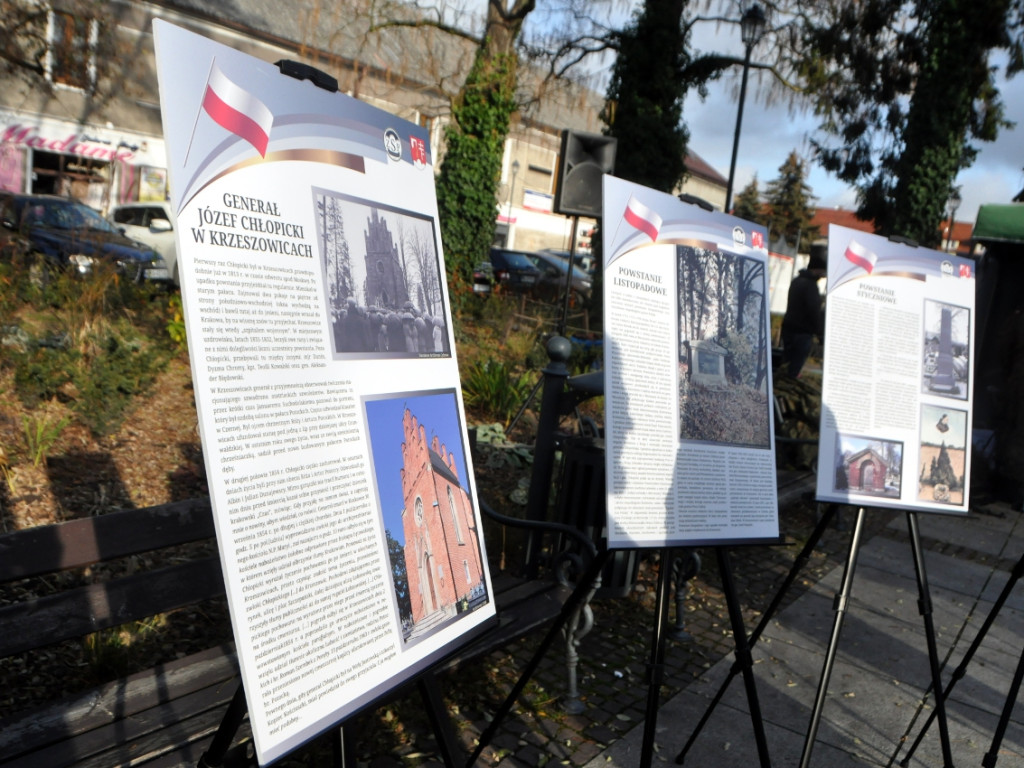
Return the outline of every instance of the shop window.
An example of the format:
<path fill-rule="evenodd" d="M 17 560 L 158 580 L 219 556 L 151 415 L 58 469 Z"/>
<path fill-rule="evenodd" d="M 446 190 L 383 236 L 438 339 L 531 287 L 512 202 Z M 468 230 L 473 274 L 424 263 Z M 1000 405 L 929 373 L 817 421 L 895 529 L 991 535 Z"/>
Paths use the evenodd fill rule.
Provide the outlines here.
<path fill-rule="evenodd" d="M 49 11 L 48 23 L 46 70 L 48 79 L 53 83 L 84 90 L 91 90 L 95 84 L 96 76 L 96 46 L 98 35 L 98 24 L 95 19 L 82 18 L 63 11 Z"/>

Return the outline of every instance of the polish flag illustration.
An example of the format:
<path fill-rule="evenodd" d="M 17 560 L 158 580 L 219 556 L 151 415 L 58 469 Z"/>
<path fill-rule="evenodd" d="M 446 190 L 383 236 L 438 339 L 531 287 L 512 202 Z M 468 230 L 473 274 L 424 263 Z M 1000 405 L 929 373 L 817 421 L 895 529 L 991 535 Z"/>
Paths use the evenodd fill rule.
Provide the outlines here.
<path fill-rule="evenodd" d="M 652 242 L 657 240 L 658 232 L 662 225 L 662 219 L 656 212 L 643 205 L 635 196 L 631 195 L 627 203 L 624 218 L 630 225 L 646 234 L 651 238 Z"/>
<path fill-rule="evenodd" d="M 273 115 L 263 102 L 228 79 L 214 63 L 209 76 L 203 101 L 203 108 L 217 124 L 244 139 L 254 146 L 264 158 L 273 121 Z"/>
<path fill-rule="evenodd" d="M 872 272 L 877 260 L 877 255 L 864 246 L 852 240 L 847 247 L 845 253 L 845 258 L 852 263 L 865 269 L 869 274 Z"/>

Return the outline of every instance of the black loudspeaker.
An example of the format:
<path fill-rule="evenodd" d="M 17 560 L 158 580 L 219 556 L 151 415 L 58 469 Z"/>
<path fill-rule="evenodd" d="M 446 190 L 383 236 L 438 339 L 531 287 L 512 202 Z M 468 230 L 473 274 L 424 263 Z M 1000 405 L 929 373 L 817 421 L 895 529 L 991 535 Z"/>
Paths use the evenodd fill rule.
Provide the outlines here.
<path fill-rule="evenodd" d="M 583 133 L 566 130 L 562 134 L 559 170 L 552 210 L 557 214 L 600 217 L 602 206 L 602 174 L 614 172 L 615 157 L 617 140 L 613 137 L 596 134 Z"/>

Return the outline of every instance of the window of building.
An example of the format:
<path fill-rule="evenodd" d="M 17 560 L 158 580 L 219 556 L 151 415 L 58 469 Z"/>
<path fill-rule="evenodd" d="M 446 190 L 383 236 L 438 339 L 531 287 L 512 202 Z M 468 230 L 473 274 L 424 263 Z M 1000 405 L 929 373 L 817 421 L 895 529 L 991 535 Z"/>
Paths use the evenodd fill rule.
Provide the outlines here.
<path fill-rule="evenodd" d="M 455 505 L 454 498 L 451 488 L 448 486 L 447 493 L 449 506 L 453 522 L 454 530 L 458 544 L 462 544 L 464 543 L 462 534 Z"/>
<path fill-rule="evenodd" d="M 45 67 L 48 79 L 53 83 L 84 90 L 91 90 L 95 84 L 96 76 L 96 45 L 98 37 L 98 22 L 94 19 L 82 18 L 67 12 L 52 10 L 48 14 L 47 37 L 48 48 Z"/>
<path fill-rule="evenodd" d="M 470 571 L 468 561 L 464 559 L 463 562 L 464 569 L 466 582 L 468 584 L 470 583 L 471 579 Z"/>

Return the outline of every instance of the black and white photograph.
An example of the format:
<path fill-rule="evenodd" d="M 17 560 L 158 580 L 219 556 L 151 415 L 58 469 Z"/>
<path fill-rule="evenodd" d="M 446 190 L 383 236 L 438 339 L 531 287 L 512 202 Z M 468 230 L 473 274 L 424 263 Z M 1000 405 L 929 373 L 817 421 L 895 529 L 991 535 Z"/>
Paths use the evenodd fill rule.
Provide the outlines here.
<path fill-rule="evenodd" d="M 701 247 L 679 246 L 677 250 L 679 307 L 679 398 L 681 439 L 762 448 L 770 448 L 769 341 L 765 318 L 766 270 L 762 261 Z"/>
<path fill-rule="evenodd" d="M 923 317 L 924 331 L 924 350 L 922 391 L 927 394 L 966 400 L 968 396 L 968 379 L 970 368 L 970 311 L 966 308 L 932 300 L 925 300 Z"/>
<path fill-rule="evenodd" d="M 432 219 L 326 190 L 314 190 L 319 243 L 334 357 L 428 358 L 450 356 L 450 342 L 442 288 L 443 274 Z"/>

